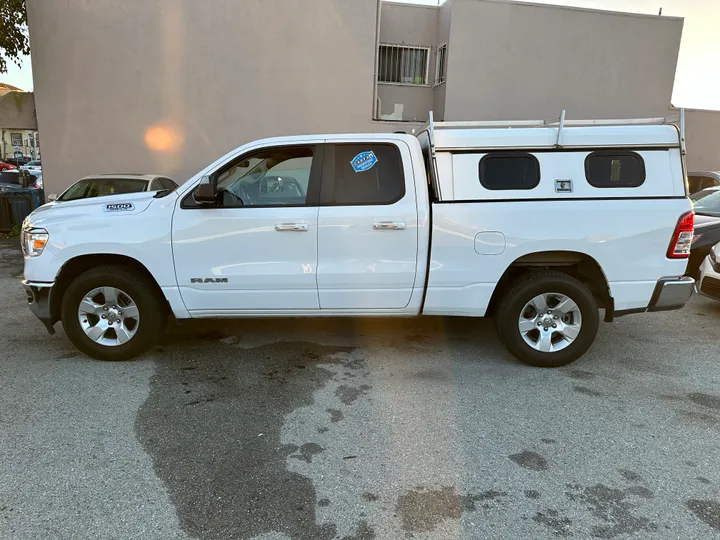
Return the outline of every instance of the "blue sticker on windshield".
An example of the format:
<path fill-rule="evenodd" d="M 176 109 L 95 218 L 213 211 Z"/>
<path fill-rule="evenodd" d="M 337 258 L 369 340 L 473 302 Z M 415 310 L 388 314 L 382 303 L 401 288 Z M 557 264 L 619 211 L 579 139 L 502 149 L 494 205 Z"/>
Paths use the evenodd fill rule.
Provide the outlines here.
<path fill-rule="evenodd" d="M 369 170 L 379 161 L 373 151 L 366 151 L 368 152 L 363 152 L 354 157 L 350 162 L 352 167 L 355 172 L 363 172 Z"/>

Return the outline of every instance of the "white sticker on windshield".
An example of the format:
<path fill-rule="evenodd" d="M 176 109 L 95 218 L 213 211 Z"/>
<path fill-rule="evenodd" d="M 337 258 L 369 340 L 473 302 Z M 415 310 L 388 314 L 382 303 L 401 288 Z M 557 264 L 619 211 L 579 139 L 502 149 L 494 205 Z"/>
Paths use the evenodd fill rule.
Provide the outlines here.
<path fill-rule="evenodd" d="M 353 169 L 356 173 L 366 171 L 372 168 L 378 161 L 376 156 L 373 151 L 366 151 L 368 152 L 363 152 L 354 157 L 350 162 Z"/>

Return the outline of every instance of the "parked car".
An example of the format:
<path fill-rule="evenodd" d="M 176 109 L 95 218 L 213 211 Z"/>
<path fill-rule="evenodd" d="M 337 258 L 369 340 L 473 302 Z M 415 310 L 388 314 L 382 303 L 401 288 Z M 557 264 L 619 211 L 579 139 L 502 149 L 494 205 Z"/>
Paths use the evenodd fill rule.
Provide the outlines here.
<path fill-rule="evenodd" d="M 85 177 L 71 186 L 58 197 L 57 201 L 72 201 L 80 199 L 118 195 L 140 192 L 171 190 L 177 189 L 178 185 L 172 180 L 163 176 L 134 174 L 106 174 Z"/>
<path fill-rule="evenodd" d="M 10 164 L 3 161 L 0 161 L 0 171 L 6 170 L 10 170 L 18 168 L 14 165 Z"/>
<path fill-rule="evenodd" d="M 177 190 L 51 202 L 33 212 L 23 225 L 24 283 L 30 309 L 50 330 L 60 319 L 68 337 L 84 353 L 103 360 L 126 360 L 143 352 L 160 336 L 171 311 L 179 321 L 188 318 L 450 315 L 472 317 L 494 316 L 500 339 L 514 355 L 527 364 L 552 368 L 575 361 L 591 346 L 599 326 L 599 308 L 605 308 L 605 321 L 630 313 L 676 309 L 684 305 L 692 293 L 694 279 L 683 277 L 693 234 L 693 208 L 686 195 L 678 129 L 668 125 L 615 125 L 611 128 L 560 121 L 559 126 L 537 128 L 535 121 L 506 130 L 480 123 L 431 123 L 417 137 L 405 134 L 344 134 L 273 138 L 245 144 L 210 165 Z"/>
<path fill-rule="evenodd" d="M 700 267 L 714 245 L 720 241 L 720 186 L 705 189 L 690 196 L 696 214 L 694 235 L 686 274 L 695 278 L 699 278 Z"/>
<path fill-rule="evenodd" d="M 39 160 L 33 160 L 24 165 L 23 164 L 20 168 L 22 169 L 31 170 L 42 170 L 41 161 Z"/>
<path fill-rule="evenodd" d="M 9 186 L 12 187 L 18 187 L 22 186 L 21 174 L 21 170 L 17 169 L 13 169 L 9 170 L 0 170 L 0 188 Z M 40 171 L 34 170 L 26 171 L 31 176 L 26 187 L 43 189 L 42 172 Z"/>
<path fill-rule="evenodd" d="M 23 156 L 19 157 L 9 157 L 4 160 L 6 163 L 19 167 L 28 163 L 33 160 L 32 159 L 32 158 L 26 156 Z"/>
<path fill-rule="evenodd" d="M 688 174 L 688 184 L 689 192 L 691 195 L 705 189 L 720 186 L 720 172 L 695 172 Z"/>
<path fill-rule="evenodd" d="M 699 277 L 698 281 L 696 285 L 699 293 L 705 296 L 716 300 L 720 300 L 720 244 L 717 244 L 711 248 L 709 253 L 704 260 L 700 268 Z"/>

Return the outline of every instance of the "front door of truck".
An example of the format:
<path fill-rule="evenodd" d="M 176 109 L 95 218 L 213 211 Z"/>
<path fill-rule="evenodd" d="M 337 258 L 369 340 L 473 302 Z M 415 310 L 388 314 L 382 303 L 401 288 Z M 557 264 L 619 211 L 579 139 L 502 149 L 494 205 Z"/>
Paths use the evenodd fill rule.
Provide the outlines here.
<path fill-rule="evenodd" d="M 318 221 L 318 289 L 321 309 L 402 309 L 409 304 L 415 282 L 418 247 L 418 216 L 414 181 L 409 148 L 403 141 L 349 143 L 326 145 Z"/>
<path fill-rule="evenodd" d="M 176 275 L 180 292 L 187 309 L 192 313 L 222 316 L 244 311 L 307 310 L 319 309 L 316 278 L 318 201 L 322 163 L 322 145 L 318 143 L 298 146 L 280 146 L 252 151 L 220 167 L 209 179 L 217 185 L 217 204 L 197 204 L 191 193 L 182 199 L 174 214 L 172 236 Z"/>

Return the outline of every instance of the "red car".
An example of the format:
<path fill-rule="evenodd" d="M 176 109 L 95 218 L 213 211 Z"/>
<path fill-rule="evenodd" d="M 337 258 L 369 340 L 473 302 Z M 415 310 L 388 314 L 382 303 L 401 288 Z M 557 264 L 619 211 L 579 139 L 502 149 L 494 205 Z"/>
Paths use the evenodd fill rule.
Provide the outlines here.
<path fill-rule="evenodd" d="M 17 167 L 14 165 L 9 164 L 2 161 L 0 161 L 0 171 L 16 169 Z"/>

